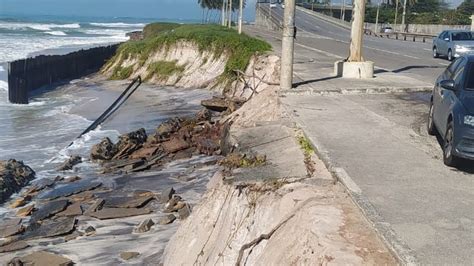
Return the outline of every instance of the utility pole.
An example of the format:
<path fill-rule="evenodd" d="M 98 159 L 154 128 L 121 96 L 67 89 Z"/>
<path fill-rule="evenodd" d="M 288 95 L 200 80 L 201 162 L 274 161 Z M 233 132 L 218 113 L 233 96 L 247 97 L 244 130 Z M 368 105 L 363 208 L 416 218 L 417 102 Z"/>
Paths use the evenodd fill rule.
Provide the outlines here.
<path fill-rule="evenodd" d="M 353 13 L 354 14 L 352 26 L 351 31 L 350 55 L 348 59 L 349 62 L 362 62 L 363 58 L 362 59 L 362 54 L 363 38 L 364 30 L 365 8 L 365 0 L 355 0 L 353 8 L 354 8 Z"/>
<path fill-rule="evenodd" d="M 222 0 L 222 4 L 221 17 L 221 25 L 224 26 L 225 26 L 226 16 L 226 0 Z"/>
<path fill-rule="evenodd" d="M 243 33 L 242 32 L 243 14 L 243 0 L 240 0 L 239 5 L 239 13 L 238 30 L 239 34 Z"/>
<path fill-rule="evenodd" d="M 294 49 L 295 27 L 295 0 L 286 0 L 284 12 L 284 20 L 282 42 L 281 70 L 280 83 L 280 87 L 284 90 L 288 90 L 292 88 L 293 76 L 293 65 Z"/>
<path fill-rule="evenodd" d="M 398 12 L 399 0 L 395 0 L 396 2 L 395 16 L 394 25 L 394 29 L 396 32 L 396 28 L 398 21 Z"/>
<path fill-rule="evenodd" d="M 402 31 L 405 32 L 405 28 L 406 28 L 405 24 L 406 10 L 407 0 L 404 0 L 403 10 L 402 19 Z"/>
<path fill-rule="evenodd" d="M 345 21 L 346 6 L 346 0 L 343 0 L 342 13 L 342 20 Z"/>
<path fill-rule="evenodd" d="M 375 27 L 375 33 L 378 33 L 378 24 L 379 16 L 380 2 L 379 2 L 377 6 L 376 18 Z"/>
<path fill-rule="evenodd" d="M 233 0 L 229 0 L 229 12 L 228 16 L 229 18 L 228 23 L 228 27 L 231 28 L 232 26 L 232 4 Z"/>

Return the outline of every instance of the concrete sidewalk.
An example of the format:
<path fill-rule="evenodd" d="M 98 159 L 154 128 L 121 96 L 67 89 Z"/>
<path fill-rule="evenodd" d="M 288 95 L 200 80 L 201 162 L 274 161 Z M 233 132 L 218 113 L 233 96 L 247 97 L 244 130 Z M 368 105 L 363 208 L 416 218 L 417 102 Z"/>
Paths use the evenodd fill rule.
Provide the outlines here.
<path fill-rule="evenodd" d="M 294 89 L 283 93 L 296 94 L 344 94 L 367 93 L 404 92 L 432 91 L 433 85 L 413 78 L 376 67 L 375 74 L 375 78 L 367 80 L 342 78 L 334 76 L 334 62 L 344 59 L 342 57 L 317 49 L 314 44 L 320 36 L 309 33 L 303 33 L 298 35 L 295 47 L 294 82 Z M 245 30 L 247 34 L 262 38 L 271 43 L 276 54 L 281 54 L 281 33 L 263 29 L 256 26 L 246 26 Z"/>
<path fill-rule="evenodd" d="M 330 170 L 346 187 L 353 199 L 359 206 L 391 249 L 396 253 L 403 264 L 444 265 L 474 265 L 474 168 L 471 163 L 460 169 L 447 168 L 442 161 L 442 151 L 435 137 L 428 136 L 425 128 L 428 109 L 427 102 L 432 85 L 392 72 L 377 71 L 377 78 L 372 80 L 352 80 L 335 78 L 331 75 L 333 64 L 339 57 L 300 43 L 311 36 L 298 37 L 300 44 L 295 45 L 295 82 L 296 88 L 281 95 L 282 104 L 311 141 Z M 248 30 L 251 35 L 263 37 L 274 45 L 275 52 L 279 52 L 280 43 L 277 34 L 256 28 Z"/>

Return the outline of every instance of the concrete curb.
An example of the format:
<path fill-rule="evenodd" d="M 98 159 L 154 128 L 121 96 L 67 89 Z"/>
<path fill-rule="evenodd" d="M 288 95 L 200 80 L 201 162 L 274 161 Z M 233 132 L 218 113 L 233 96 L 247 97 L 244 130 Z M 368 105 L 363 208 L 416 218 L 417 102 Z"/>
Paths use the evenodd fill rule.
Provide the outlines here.
<path fill-rule="evenodd" d="M 431 92 L 434 88 L 431 86 L 418 86 L 416 87 L 383 87 L 361 88 L 345 88 L 323 89 L 325 90 L 311 88 L 299 89 L 284 90 L 280 92 L 280 95 L 344 95 L 367 94 L 378 94 L 401 93 L 426 92 Z"/>
<path fill-rule="evenodd" d="M 326 166 L 335 179 L 341 183 L 350 196 L 352 200 L 361 211 L 365 217 L 372 225 L 378 235 L 390 251 L 395 257 L 401 265 L 419 265 L 418 261 L 415 256 L 413 250 L 397 236 L 389 223 L 385 221 L 368 199 L 360 188 L 343 168 L 337 166 L 330 157 L 328 152 L 320 142 L 313 138 L 312 138 L 305 133 L 305 127 L 296 121 L 292 115 L 291 111 L 284 107 L 292 119 L 301 129 L 304 135 L 314 147 L 316 153 Z"/>

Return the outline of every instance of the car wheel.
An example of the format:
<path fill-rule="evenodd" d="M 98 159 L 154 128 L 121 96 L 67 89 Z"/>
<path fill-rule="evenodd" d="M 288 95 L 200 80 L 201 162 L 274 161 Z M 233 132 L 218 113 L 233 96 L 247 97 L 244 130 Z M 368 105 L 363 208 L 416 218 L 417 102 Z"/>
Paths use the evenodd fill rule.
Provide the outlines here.
<path fill-rule="evenodd" d="M 433 136 L 437 134 L 437 130 L 433 120 L 434 108 L 433 104 L 431 101 L 430 108 L 428 119 L 427 128 L 428 134 Z"/>
<path fill-rule="evenodd" d="M 449 48 L 447 58 L 449 61 L 453 61 L 454 57 L 453 59 L 452 50 L 450 49 Z"/>
<path fill-rule="evenodd" d="M 454 166 L 458 165 L 459 158 L 458 158 L 453 154 L 454 148 L 453 144 L 454 136 L 454 132 L 453 123 L 452 121 L 448 124 L 444 140 L 444 145 L 443 156 L 444 164 L 451 167 L 456 167 Z"/>
<path fill-rule="evenodd" d="M 433 58 L 438 58 L 439 56 L 438 51 L 437 53 L 437 48 L 435 47 L 433 47 Z"/>

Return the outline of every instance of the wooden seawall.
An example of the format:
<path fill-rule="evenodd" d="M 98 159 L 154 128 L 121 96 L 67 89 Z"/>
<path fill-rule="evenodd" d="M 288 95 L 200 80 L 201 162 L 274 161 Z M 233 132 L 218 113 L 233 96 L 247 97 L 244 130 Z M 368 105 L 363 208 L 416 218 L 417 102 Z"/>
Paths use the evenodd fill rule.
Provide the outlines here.
<path fill-rule="evenodd" d="M 102 47 L 98 47 L 74 52 L 64 55 L 56 55 L 40 56 L 9 62 L 8 69 L 9 102 L 19 104 L 28 104 L 28 100 L 31 93 L 35 90 L 61 81 L 65 81 L 79 78 L 97 71 L 114 55 L 119 44 Z"/>

